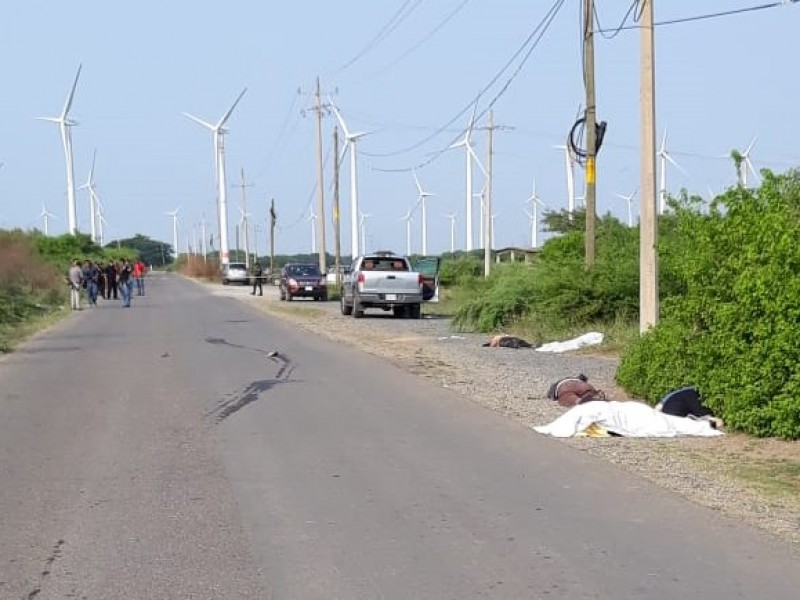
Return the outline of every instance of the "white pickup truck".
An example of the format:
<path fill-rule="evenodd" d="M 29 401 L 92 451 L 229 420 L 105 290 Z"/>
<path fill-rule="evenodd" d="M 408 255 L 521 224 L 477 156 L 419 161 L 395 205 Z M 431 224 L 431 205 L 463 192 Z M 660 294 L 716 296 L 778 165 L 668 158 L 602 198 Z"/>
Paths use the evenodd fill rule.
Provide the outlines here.
<path fill-rule="evenodd" d="M 405 257 L 387 253 L 359 256 L 353 262 L 350 270 L 343 280 L 340 304 L 342 314 L 362 318 L 367 308 L 379 308 L 385 311 L 392 310 L 395 317 L 421 318 L 421 305 L 423 301 L 423 276 L 413 270 L 409 260 Z"/>

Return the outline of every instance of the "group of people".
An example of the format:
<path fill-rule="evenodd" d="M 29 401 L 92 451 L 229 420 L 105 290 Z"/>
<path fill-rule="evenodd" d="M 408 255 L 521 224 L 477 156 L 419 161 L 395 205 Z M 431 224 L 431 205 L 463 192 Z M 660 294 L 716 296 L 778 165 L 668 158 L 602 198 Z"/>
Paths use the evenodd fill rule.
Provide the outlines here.
<path fill-rule="evenodd" d="M 70 287 L 71 308 L 76 311 L 81 309 L 81 294 L 85 291 L 87 306 L 96 307 L 98 297 L 105 299 L 117 299 L 121 297 L 123 307 L 130 307 L 134 288 L 138 296 L 145 296 L 145 284 L 144 280 L 147 269 L 145 264 L 140 259 L 132 263 L 126 259 L 114 262 L 110 261 L 105 265 L 87 259 L 82 262 L 75 258 L 68 272 L 67 281 Z"/>

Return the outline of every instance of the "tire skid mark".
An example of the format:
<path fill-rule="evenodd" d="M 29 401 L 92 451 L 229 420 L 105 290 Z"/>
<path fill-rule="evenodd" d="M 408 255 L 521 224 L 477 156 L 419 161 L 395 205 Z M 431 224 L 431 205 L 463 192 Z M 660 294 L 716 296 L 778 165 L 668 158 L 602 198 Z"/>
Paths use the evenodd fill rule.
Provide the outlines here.
<path fill-rule="evenodd" d="M 41 592 L 46 578 L 51 574 L 52 566 L 59 557 L 60 557 L 62 549 L 66 541 L 60 538 L 54 546 L 50 554 L 45 561 L 45 565 L 40 575 L 39 583 L 26 596 L 27 600 L 34 600 Z"/>

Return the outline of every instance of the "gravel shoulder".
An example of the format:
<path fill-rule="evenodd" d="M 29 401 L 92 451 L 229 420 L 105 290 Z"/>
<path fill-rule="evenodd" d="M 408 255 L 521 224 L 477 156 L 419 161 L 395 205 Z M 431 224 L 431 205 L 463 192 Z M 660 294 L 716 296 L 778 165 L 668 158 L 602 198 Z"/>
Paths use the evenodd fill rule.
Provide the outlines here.
<path fill-rule="evenodd" d="M 553 354 L 503 348 L 485 348 L 480 345 L 489 338 L 484 334 L 456 333 L 450 329 L 450 320 L 432 314 L 436 305 L 429 305 L 422 320 L 395 319 L 372 309 L 360 320 L 340 315 L 338 303 L 305 301 L 280 302 L 275 288 L 266 288 L 264 297 L 250 296 L 249 289 L 207 284 L 213 293 L 238 298 L 266 312 L 326 337 L 382 357 L 400 367 L 460 393 L 463 397 L 530 426 L 548 423 L 564 411 L 545 397 L 549 385 L 559 378 L 584 372 L 592 383 L 615 399 L 626 397 L 613 383 L 617 360 L 585 353 Z M 800 550 L 800 451 L 798 443 L 756 439 L 734 433 L 716 438 L 639 439 L 627 438 L 579 438 L 552 441 L 566 444 L 639 475 L 694 502 L 756 526 L 792 544 L 795 551 Z"/>

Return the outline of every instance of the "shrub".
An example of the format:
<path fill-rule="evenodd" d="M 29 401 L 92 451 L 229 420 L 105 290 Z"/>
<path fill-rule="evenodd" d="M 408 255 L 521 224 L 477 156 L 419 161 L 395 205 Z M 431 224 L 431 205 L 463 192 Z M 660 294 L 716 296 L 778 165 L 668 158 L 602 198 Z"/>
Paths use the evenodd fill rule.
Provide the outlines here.
<path fill-rule="evenodd" d="M 639 339 L 623 356 L 617 376 L 619 383 L 636 395 L 653 402 L 669 389 L 691 384 L 699 388 L 708 406 L 735 429 L 759 436 L 777 436 L 792 439 L 800 439 L 800 336 L 796 335 L 800 317 L 800 252 L 796 249 L 800 233 L 800 176 L 796 171 L 780 177 L 765 171 L 762 187 L 751 191 L 737 186 L 715 200 L 707 214 L 685 204 L 676 210 L 676 243 L 664 251 L 669 258 L 673 276 L 686 292 L 664 300 L 659 325 Z"/>

